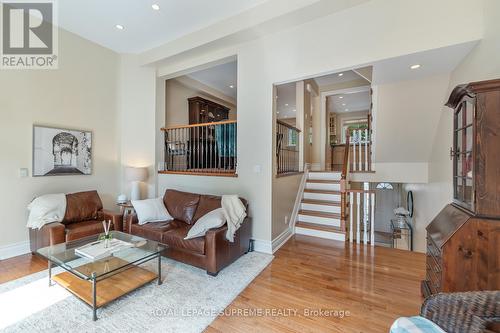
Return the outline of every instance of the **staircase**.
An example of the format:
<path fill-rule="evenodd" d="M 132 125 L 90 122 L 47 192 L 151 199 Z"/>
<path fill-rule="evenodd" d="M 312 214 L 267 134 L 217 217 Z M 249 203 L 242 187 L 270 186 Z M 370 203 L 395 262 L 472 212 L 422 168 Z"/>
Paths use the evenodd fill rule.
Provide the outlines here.
<path fill-rule="evenodd" d="M 310 171 L 308 174 L 295 226 L 295 233 L 329 239 L 342 241 L 346 241 L 345 226 L 342 220 L 341 211 L 342 211 L 340 186 L 341 172 L 317 171 Z"/>

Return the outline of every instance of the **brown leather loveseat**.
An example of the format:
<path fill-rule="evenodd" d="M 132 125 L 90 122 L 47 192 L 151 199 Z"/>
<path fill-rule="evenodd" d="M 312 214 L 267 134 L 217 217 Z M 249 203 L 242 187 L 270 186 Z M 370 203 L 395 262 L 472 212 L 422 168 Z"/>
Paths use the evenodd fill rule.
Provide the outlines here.
<path fill-rule="evenodd" d="M 139 225 L 136 213 L 128 215 L 124 227 L 125 232 L 159 242 L 168 245 L 168 249 L 163 254 L 168 257 L 206 270 L 209 275 L 217 275 L 219 271 L 233 262 L 249 250 L 251 231 L 251 219 L 247 216 L 236 233 L 233 244 L 226 239 L 227 224 L 219 228 L 208 231 L 205 236 L 192 239 L 184 240 L 189 230 L 200 217 L 213 210 L 221 207 L 221 197 L 182 192 L 173 190 L 167 190 L 163 199 L 165 206 L 174 220 L 150 223 Z M 247 206 L 247 202 L 242 198 L 243 203 Z"/>
<path fill-rule="evenodd" d="M 66 195 L 66 210 L 64 218 L 61 223 L 51 223 L 44 226 L 40 229 L 29 229 L 31 251 L 34 253 L 40 248 L 65 242 L 74 240 L 104 232 L 102 220 L 112 220 L 112 229 L 122 231 L 123 217 L 121 214 L 107 211 L 103 209 L 102 201 L 96 191 L 87 191 Z"/>

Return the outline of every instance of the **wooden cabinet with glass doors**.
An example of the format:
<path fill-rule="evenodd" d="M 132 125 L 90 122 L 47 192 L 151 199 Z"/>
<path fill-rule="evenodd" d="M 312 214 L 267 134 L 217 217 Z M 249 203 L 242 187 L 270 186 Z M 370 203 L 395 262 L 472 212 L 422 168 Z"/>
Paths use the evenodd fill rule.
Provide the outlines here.
<path fill-rule="evenodd" d="M 422 282 L 422 292 L 424 296 L 441 292 L 455 292 L 481 290 L 500 290 L 500 130 L 500 80 L 490 80 L 457 86 L 453 91 L 446 105 L 453 109 L 453 147 L 449 150 L 453 163 L 453 202 L 445 206 L 426 228 L 427 232 L 427 241 L 426 278 Z"/>

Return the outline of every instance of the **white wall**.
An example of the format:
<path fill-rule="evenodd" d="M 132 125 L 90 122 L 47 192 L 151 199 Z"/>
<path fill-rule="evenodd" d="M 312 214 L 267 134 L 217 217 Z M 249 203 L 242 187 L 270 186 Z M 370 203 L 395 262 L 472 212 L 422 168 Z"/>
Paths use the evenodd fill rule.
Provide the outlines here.
<path fill-rule="evenodd" d="M 266 240 L 271 240 L 272 200 L 272 141 L 273 129 L 272 84 L 294 81 L 307 77 L 334 72 L 391 57 L 478 39 L 481 35 L 481 11 L 476 4 L 465 0 L 455 1 L 448 0 L 438 2 L 426 0 L 408 10 L 409 1 L 389 0 L 375 0 L 311 22 L 243 44 L 226 44 L 222 42 L 210 48 L 198 48 L 173 59 L 166 59 L 159 71 L 162 75 L 177 73 L 225 58 L 238 55 L 238 178 L 220 181 L 188 176 L 160 176 L 164 179 L 159 187 L 160 193 L 173 179 L 177 186 L 214 193 L 237 191 L 249 200 L 254 221 L 254 237 Z M 324 40 L 335 40 L 337 43 L 320 43 Z M 421 24 L 424 17 L 426 24 Z"/>
<path fill-rule="evenodd" d="M 451 109 L 444 107 L 440 112 L 435 135 L 431 144 L 432 148 L 429 166 L 430 184 L 410 184 L 404 187 L 406 191 L 412 190 L 414 194 L 415 208 L 416 239 L 415 246 L 417 251 L 425 252 L 425 228 L 446 204 L 450 203 L 452 199 L 452 164 L 449 157 L 449 149 L 452 145 L 453 114 Z M 496 0 L 484 0 L 484 38 L 479 44 L 452 73 L 446 96 L 447 97 L 453 88 L 459 84 L 483 80 L 500 78 L 500 21 L 497 16 L 500 11 L 500 2 Z"/>
<path fill-rule="evenodd" d="M 120 116 L 119 122 L 120 126 L 119 138 L 120 142 L 120 165 L 117 172 L 120 176 L 120 191 L 130 197 L 130 185 L 123 176 L 124 167 L 147 167 L 149 172 L 149 178 L 141 190 L 143 197 L 152 197 L 156 195 L 156 157 L 157 135 L 161 126 L 157 128 L 156 99 L 156 77 L 154 68 L 138 66 L 138 57 L 132 55 L 122 55 L 120 60 L 119 83 L 118 82 L 120 102 L 119 106 Z"/>
<path fill-rule="evenodd" d="M 59 35 L 59 70 L 0 70 L 0 77 L 0 154 L 0 182 L 2 186 L 0 193 L 0 211 L 2 212 L 0 242 L 0 246 L 27 241 L 28 237 L 26 205 L 36 196 L 49 193 L 63 193 L 97 189 L 106 208 L 116 209 L 114 204 L 116 196 L 119 192 L 117 169 L 119 164 L 119 156 L 117 98 L 117 79 L 119 56 L 113 52 L 65 31 L 60 30 Z M 38 124 L 65 128 L 91 130 L 93 134 L 93 173 L 89 176 L 60 176 L 19 178 L 19 168 L 28 168 L 32 172 L 32 124 Z"/>
<path fill-rule="evenodd" d="M 208 87 L 204 87 L 204 85 L 192 79 L 187 80 L 184 78 L 167 80 L 166 85 L 166 126 L 185 125 L 189 124 L 189 107 L 188 98 L 199 96 L 225 106 L 229 108 L 229 119 L 234 120 L 237 118 L 236 101 L 232 100 L 220 93 L 218 93 Z"/>

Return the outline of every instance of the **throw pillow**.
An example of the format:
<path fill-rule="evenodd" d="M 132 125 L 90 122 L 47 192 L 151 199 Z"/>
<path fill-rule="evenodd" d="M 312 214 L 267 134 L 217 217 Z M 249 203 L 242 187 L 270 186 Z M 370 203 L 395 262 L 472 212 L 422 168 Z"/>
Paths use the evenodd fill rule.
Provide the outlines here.
<path fill-rule="evenodd" d="M 226 223 L 226 219 L 222 208 L 218 208 L 209 212 L 197 220 L 197 221 L 193 226 L 188 232 L 187 236 L 184 238 L 185 240 L 204 236 L 209 229 L 218 228 L 222 226 Z"/>
<path fill-rule="evenodd" d="M 138 217 L 139 225 L 143 225 L 147 223 L 164 221 L 173 220 L 172 216 L 169 213 L 164 205 L 162 198 L 153 198 L 155 199 L 137 200 L 132 200 L 131 202 Z"/>

